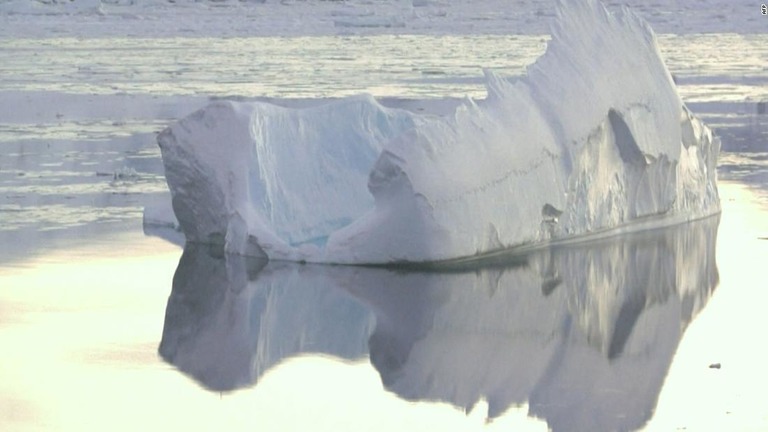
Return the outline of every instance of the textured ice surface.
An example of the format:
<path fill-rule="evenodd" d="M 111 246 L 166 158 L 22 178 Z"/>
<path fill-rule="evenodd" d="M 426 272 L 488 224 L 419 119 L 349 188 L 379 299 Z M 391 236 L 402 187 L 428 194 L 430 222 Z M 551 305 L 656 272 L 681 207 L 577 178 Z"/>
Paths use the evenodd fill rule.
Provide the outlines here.
<path fill-rule="evenodd" d="M 507 0 L 446 1 L 440 0 L 350 0 L 338 1 L 316 0 L 18 0 L 0 0 L 0 36 L 33 37 L 49 34 L 64 36 L 104 35 L 122 37 L 127 35 L 154 36 L 191 35 L 202 36 L 372 34 L 388 33 L 407 34 L 540 34 L 547 32 L 547 18 L 553 15 L 556 0 L 532 0 L 511 3 Z M 760 13 L 759 3 L 753 0 L 716 0 L 694 1 L 662 0 L 624 0 L 620 2 L 609 2 L 608 7 L 615 11 L 625 4 L 634 8 L 661 33 L 763 33 L 767 29 Z M 28 25 L 30 16 L 35 17 L 35 25 Z"/>
<path fill-rule="evenodd" d="M 290 109 L 264 103 L 216 102 L 166 129 L 159 137 L 176 216 L 188 241 L 223 245 L 228 252 L 282 259 L 345 263 L 421 262 L 469 257 L 515 247 L 602 233 L 609 230 L 653 226 L 702 217 L 719 211 L 715 168 L 720 141 L 686 109 L 660 56 L 653 31 L 629 10 L 611 15 L 595 0 L 560 5 L 546 53 L 529 67 L 527 75 L 512 83 L 486 72 L 487 99 L 468 99 L 450 114 L 439 116 L 386 108 L 370 97 L 360 96 L 306 109 Z"/>

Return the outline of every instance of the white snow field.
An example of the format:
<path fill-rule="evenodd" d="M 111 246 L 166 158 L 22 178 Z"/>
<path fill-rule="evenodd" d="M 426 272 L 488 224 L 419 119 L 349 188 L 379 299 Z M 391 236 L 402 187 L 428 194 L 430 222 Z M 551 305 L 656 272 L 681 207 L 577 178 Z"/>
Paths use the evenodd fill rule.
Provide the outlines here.
<path fill-rule="evenodd" d="M 0 37 L 36 37 L 129 36 L 152 37 L 183 36 L 264 36 L 360 34 L 379 34 L 383 32 L 395 34 L 544 34 L 548 32 L 548 18 L 554 16 L 555 0 L 532 0 L 522 1 L 494 0 L 457 1 L 441 0 L 131 0 L 0 0 L 0 13 L 4 14 Z M 752 0 L 707 0 L 689 1 L 667 0 L 609 0 L 604 3 L 611 10 L 619 10 L 624 4 L 632 7 L 660 33 L 688 34 L 693 33 L 734 33 L 745 34 L 766 32 L 766 24 L 761 15 L 760 2 Z M 31 16 L 36 25 L 29 25 Z"/>
<path fill-rule="evenodd" d="M 720 140 L 686 108 L 661 57 L 653 30 L 629 9 L 611 13 L 595 0 L 560 4 L 546 51 L 518 80 L 508 81 L 486 71 L 487 98 L 480 100 L 467 98 L 447 114 L 386 108 L 369 96 L 359 96 L 305 108 L 286 108 L 262 102 L 217 101 L 164 130 L 158 137 L 175 214 L 188 241 L 222 245 L 226 252 L 300 261 L 359 264 L 438 261 L 477 256 L 518 247 L 697 219 L 720 211 L 715 172 Z"/>

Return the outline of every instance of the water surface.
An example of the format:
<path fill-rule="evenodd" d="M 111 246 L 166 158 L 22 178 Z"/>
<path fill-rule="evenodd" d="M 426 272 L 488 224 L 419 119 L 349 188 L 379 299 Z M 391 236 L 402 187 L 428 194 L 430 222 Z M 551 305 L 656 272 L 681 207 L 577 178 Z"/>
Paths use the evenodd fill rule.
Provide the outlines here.
<path fill-rule="evenodd" d="M 757 112 L 757 102 L 766 98 L 765 35 L 661 35 L 660 44 L 686 101 L 718 129 L 726 149 L 719 165 L 724 214 L 719 219 L 587 245 L 547 250 L 477 269 L 435 273 L 288 265 L 228 257 L 206 249 L 185 249 L 142 234 L 141 212 L 147 204 L 168 199 L 154 134 L 168 122 L 204 105 L 211 97 L 337 97 L 364 91 L 402 103 L 402 98 L 482 96 L 480 66 L 488 66 L 514 80 L 543 49 L 545 38 L 537 36 L 401 36 L 225 39 L 3 39 L 0 66 L 0 184 L 0 386 L 0 430 L 135 430 L 148 428 L 306 430 L 605 430 L 647 428 L 651 430 L 768 430 L 764 333 L 768 325 L 764 284 L 768 245 L 768 117 Z"/>
<path fill-rule="evenodd" d="M 763 361 L 768 352 L 761 342 L 766 320 L 761 268 L 768 257 L 768 242 L 758 239 L 768 231 L 768 209 L 746 185 L 723 182 L 723 216 L 668 229 L 587 244 L 541 251 L 473 271 L 415 272 L 270 263 L 220 255 L 214 250 L 177 247 L 134 231 L 110 238 L 96 238 L 81 247 L 54 250 L 0 269 L 0 340 L 6 351 L 0 362 L 0 427 L 4 430 L 133 430 L 146 427 L 307 430 L 419 430 L 435 427 L 451 430 L 490 430 L 517 427 L 526 430 L 622 430 L 646 427 L 650 430 L 709 430 L 712 425 L 729 430 L 760 430 L 768 426 L 768 411 L 762 401 L 768 378 Z"/>

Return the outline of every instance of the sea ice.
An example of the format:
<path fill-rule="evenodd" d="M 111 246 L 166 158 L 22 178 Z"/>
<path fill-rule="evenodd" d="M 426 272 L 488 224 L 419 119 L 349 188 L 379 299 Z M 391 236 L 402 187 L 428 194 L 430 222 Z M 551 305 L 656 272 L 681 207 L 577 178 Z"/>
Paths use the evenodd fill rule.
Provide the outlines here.
<path fill-rule="evenodd" d="M 719 212 L 715 167 L 720 145 L 719 139 L 685 107 L 665 66 L 650 27 L 628 9 L 612 15 L 596 0 L 563 2 L 559 7 L 548 48 L 520 80 L 510 82 L 486 71 L 487 99 L 466 99 L 449 116 L 386 108 L 369 96 L 360 96 L 302 109 L 285 108 L 265 103 L 218 101 L 167 128 L 159 136 L 174 212 L 188 241 L 222 245 L 227 252 L 281 259 L 339 263 L 425 262 L 471 257 L 517 247 L 675 223 Z"/>
<path fill-rule="evenodd" d="M 552 16 L 555 0 L 530 0 L 510 4 L 509 0 L 448 1 L 444 0 L 347 0 L 341 1 L 307 0 L 0 0 L 0 37 L 63 37 L 84 38 L 107 36 L 122 38 L 128 35 L 147 37 L 182 37 L 191 34 L 201 37 L 294 36 L 302 35 L 377 34 L 440 35 L 517 34 L 538 35 L 547 32 L 547 17 Z M 709 0 L 705 2 L 670 0 L 624 0 L 606 5 L 611 11 L 627 4 L 651 23 L 658 32 L 680 34 L 723 33 L 749 34 L 765 32 L 765 22 L 761 17 L 758 3 L 753 0 Z"/>

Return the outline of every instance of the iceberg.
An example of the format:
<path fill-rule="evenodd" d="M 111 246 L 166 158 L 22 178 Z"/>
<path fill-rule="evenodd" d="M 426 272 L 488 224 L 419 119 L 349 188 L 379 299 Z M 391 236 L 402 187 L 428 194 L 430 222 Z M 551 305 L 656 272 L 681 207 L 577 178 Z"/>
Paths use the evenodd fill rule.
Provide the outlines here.
<path fill-rule="evenodd" d="M 217 101 L 165 129 L 158 137 L 175 214 L 188 242 L 219 245 L 227 252 L 285 260 L 351 264 L 417 263 L 471 258 L 497 252 L 662 226 L 700 218 L 720 212 L 715 169 L 721 141 L 684 104 L 659 53 L 654 33 L 644 21 L 626 8 L 613 15 L 596 0 L 560 2 L 546 51 L 518 80 L 511 81 L 485 71 L 487 98 L 480 100 L 466 99 L 447 115 L 386 107 L 370 96 L 363 95 L 302 108 L 287 108 L 263 102 Z"/>

